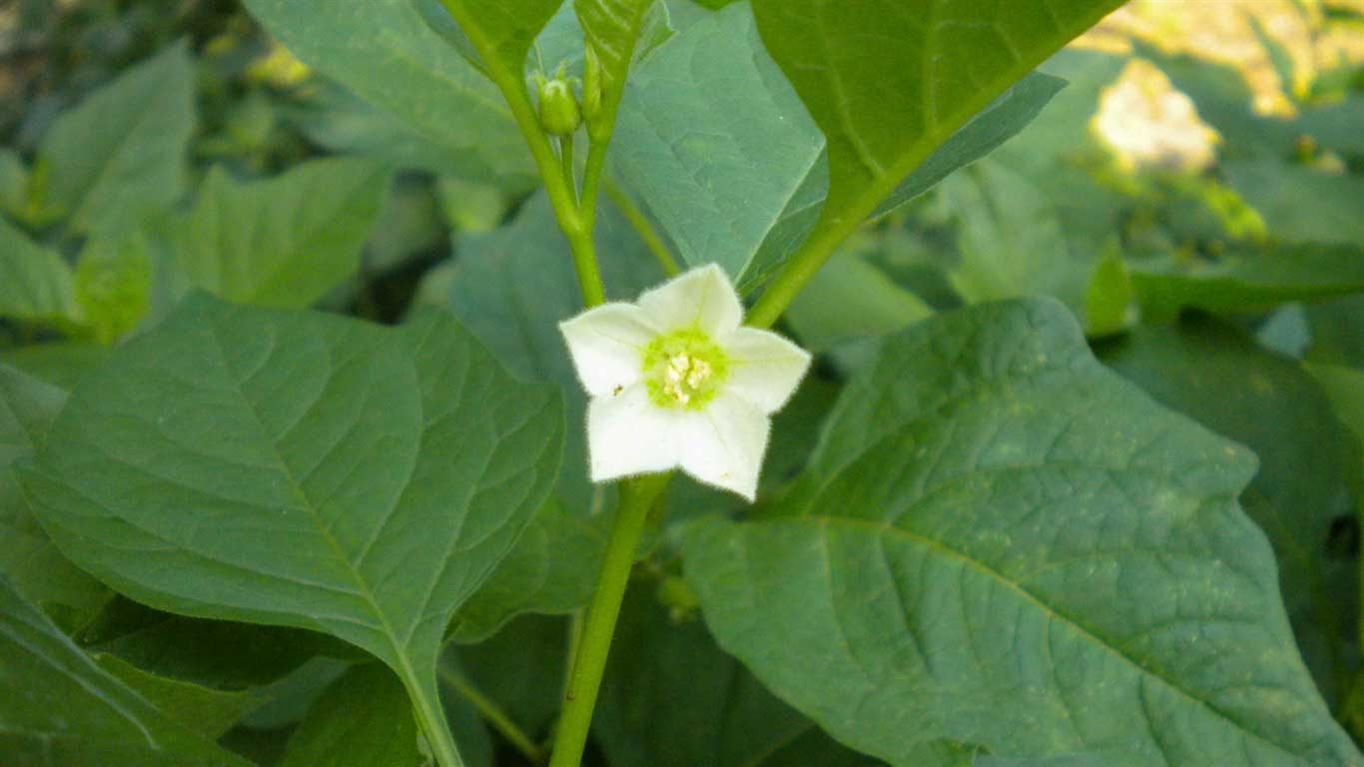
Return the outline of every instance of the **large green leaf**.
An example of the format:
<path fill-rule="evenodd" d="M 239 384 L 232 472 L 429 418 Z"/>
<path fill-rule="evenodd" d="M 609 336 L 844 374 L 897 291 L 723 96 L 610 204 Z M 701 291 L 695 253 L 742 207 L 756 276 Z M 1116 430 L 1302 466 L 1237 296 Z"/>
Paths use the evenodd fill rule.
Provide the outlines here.
<path fill-rule="evenodd" d="M 1357 590 L 1356 563 L 1327 553 L 1333 525 L 1353 515 L 1348 483 L 1344 437 L 1327 397 L 1298 361 L 1264 350 L 1244 333 L 1209 317 L 1187 317 L 1171 326 L 1140 326 L 1125 337 L 1097 348 L 1101 360 L 1165 405 L 1250 448 L 1260 458 L 1260 470 L 1241 498 L 1248 515 L 1266 532 L 1275 551 L 1281 587 L 1298 642 L 1327 701 L 1339 703 L 1348 688 L 1355 635 L 1354 617 L 1339 609 L 1339 603 Z"/>
<path fill-rule="evenodd" d="M 428 721 L 435 715 L 435 665 L 446 623 L 507 553 L 547 495 L 557 471 L 564 422 L 558 395 L 551 387 L 516 384 L 448 314 L 428 313 L 396 331 L 329 315 L 236 307 L 198 295 L 155 330 L 127 344 L 76 389 L 34 462 L 20 473 L 35 512 L 64 553 L 115 588 L 151 606 L 186 615 L 307 628 L 334 635 L 381 658 L 399 674 Z"/>
<path fill-rule="evenodd" d="M 210 172 L 181 234 L 179 260 L 190 284 L 230 300 L 282 307 L 306 307 L 353 274 L 359 266 L 361 251 L 387 190 L 387 172 L 367 161 L 343 158 L 311 161 L 269 180 L 239 185 L 219 167 Z"/>
<path fill-rule="evenodd" d="M 177 724 L 134 691 L 96 665 L 39 612 L 21 599 L 5 579 L 0 577 L 0 675 L 6 694 L 0 697 L 0 750 L 7 764 L 41 767 L 108 764 L 124 767 L 246 767 L 247 763 Z"/>
<path fill-rule="evenodd" d="M 1004 3 L 987 0 L 875 0 L 861 4 L 855 14 L 836 0 L 754 0 L 753 7 L 765 45 L 784 71 L 829 142 L 829 193 L 821 214 L 822 225 L 841 229 L 857 225 L 957 130 L 1050 55 L 1118 5 L 1120 0 L 1013 0 Z"/>
<path fill-rule="evenodd" d="M 1319 696 L 1297 652 L 1280 597 L 1272 551 L 1235 499 L 1257 466 L 1248 452 L 1158 405 L 1093 359 L 1071 314 L 1053 301 L 1030 300 L 986 305 L 927 320 L 888 340 L 877 365 L 849 383 L 822 439 L 805 484 L 772 519 L 741 524 L 713 518 L 687 531 L 685 569 L 720 645 L 740 657 L 770 689 L 847 744 L 896 764 L 913 765 L 911 745 L 941 736 L 983 746 L 996 757 L 1040 757 L 1085 752 L 1113 767 L 1186 764 L 1327 766 L 1364 763 Z"/>
<path fill-rule="evenodd" d="M 16 227 L 0 216 L 0 317 L 49 322 L 73 322 L 79 320 L 80 314 L 76 299 L 73 272 L 60 255 L 36 243 Z"/>
<path fill-rule="evenodd" d="M 132 68 L 60 117 L 44 138 L 39 155 L 46 168 L 48 202 L 65 211 L 70 227 L 85 232 L 101 224 L 174 204 L 185 190 L 188 145 L 196 123 L 193 105 L 195 68 L 184 43 L 177 43 L 147 62 Z"/>
<path fill-rule="evenodd" d="M 1173 317 L 1183 308 L 1197 308 L 1216 313 L 1262 312 L 1291 301 L 1318 300 L 1364 291 L 1364 251 L 1354 246 L 1318 246 L 1305 245 L 1279 247 L 1262 253 L 1230 255 L 1216 262 L 1185 265 L 1181 263 L 1133 263 L 1131 271 L 1132 284 L 1144 310 L 1154 317 Z"/>
<path fill-rule="evenodd" d="M 57 551 L 46 534 L 29 512 L 11 471 L 13 463 L 30 456 L 41 442 L 49 425 L 66 401 L 66 392 L 5 365 L 0 365 L 0 573 L 23 598 L 39 607 L 69 630 L 87 623 L 109 598 L 109 590 L 75 566 Z"/>
<path fill-rule="evenodd" d="M 424 138 L 443 149 L 443 157 L 458 164 L 469 178 L 501 184 L 512 191 L 528 189 L 534 177 L 531 161 L 509 111 L 496 89 L 438 34 L 430 29 L 410 0 L 370 0 L 352 5 L 320 0 L 245 0 L 245 6 L 265 27 L 303 61 L 344 84 L 366 100 L 404 120 Z"/>
<path fill-rule="evenodd" d="M 829 186 L 825 139 L 776 63 L 762 46 L 748 4 L 739 4 L 701 18 L 663 46 L 632 75 L 632 84 L 622 106 L 612 161 L 625 182 L 658 219 L 687 262 L 696 265 L 713 262 L 723 265 L 746 291 L 757 286 L 804 240 L 816 223 Z M 876 212 L 881 214 L 928 190 L 950 172 L 989 153 L 1033 119 L 1062 84 L 1054 77 L 1031 75 L 949 139 L 897 188 Z"/>
<path fill-rule="evenodd" d="M 290 739 L 279 767 L 417 767 L 423 763 L 418 747 L 417 728 L 400 682 L 389 669 L 377 664 L 366 664 L 354 668 L 328 687 Z"/>

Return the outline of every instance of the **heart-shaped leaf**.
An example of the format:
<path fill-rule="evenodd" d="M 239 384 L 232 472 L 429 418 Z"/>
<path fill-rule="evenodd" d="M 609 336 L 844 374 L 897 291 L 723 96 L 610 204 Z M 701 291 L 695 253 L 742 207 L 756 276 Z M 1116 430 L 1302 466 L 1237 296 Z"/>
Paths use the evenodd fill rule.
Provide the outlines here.
<path fill-rule="evenodd" d="M 555 388 L 517 383 L 448 314 L 427 314 L 397 331 L 324 314 L 239 308 L 200 295 L 187 301 L 158 329 L 126 345 L 76 389 L 37 457 L 20 475 L 35 512 L 64 553 L 121 592 L 157 608 L 194 616 L 300 627 L 332 634 L 371 652 L 399 673 L 428 725 L 436 720 L 435 663 L 448 620 L 507 552 L 547 496 L 557 471 L 564 422 Z"/>
<path fill-rule="evenodd" d="M 1035 300 L 983 305 L 923 322 L 888 340 L 877 363 L 846 388 L 799 489 L 767 520 L 737 523 L 713 518 L 687 530 L 685 569 L 720 645 L 742 659 L 770 689 L 848 745 L 898 765 L 915 765 L 912 746 L 935 737 L 977 744 L 996 757 L 1099 756 L 1108 767 L 1162 767 L 1173 764 L 1354 766 L 1364 761 L 1320 698 L 1298 654 L 1280 597 L 1272 549 L 1235 500 L 1256 470 L 1250 453 L 1158 405 L 1093 359 L 1071 314 L 1055 301 Z"/>

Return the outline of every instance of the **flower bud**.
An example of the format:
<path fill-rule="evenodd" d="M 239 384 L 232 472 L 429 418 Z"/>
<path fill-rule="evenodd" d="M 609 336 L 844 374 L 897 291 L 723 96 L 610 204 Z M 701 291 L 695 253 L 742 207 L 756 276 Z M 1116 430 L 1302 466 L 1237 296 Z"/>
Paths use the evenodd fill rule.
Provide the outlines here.
<path fill-rule="evenodd" d="M 541 81 L 539 85 L 539 117 L 542 128 L 549 134 L 555 136 L 568 136 L 575 132 L 582 121 L 582 115 L 571 85 L 562 75 L 557 75 L 553 78 Z"/>

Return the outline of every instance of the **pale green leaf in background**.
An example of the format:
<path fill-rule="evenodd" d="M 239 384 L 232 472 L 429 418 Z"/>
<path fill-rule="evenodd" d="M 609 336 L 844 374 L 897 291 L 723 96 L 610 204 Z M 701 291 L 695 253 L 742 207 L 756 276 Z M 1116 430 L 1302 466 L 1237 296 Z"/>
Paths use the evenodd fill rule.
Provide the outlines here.
<path fill-rule="evenodd" d="M 1336 243 L 1355 246 L 1364 240 L 1364 180 L 1344 174 L 1328 173 L 1305 166 L 1297 166 L 1270 159 L 1223 163 L 1222 169 L 1232 187 L 1261 214 L 1271 233 L 1281 243 Z"/>
<path fill-rule="evenodd" d="M 278 767 L 417 767 L 423 763 L 418 747 L 418 731 L 402 686 L 391 670 L 379 664 L 363 664 L 352 669 L 327 688 L 291 737 Z"/>
<path fill-rule="evenodd" d="M 1108 767 L 1202 764 L 1214 753 L 1220 767 L 1361 765 L 1364 759 L 1332 719 L 1300 658 L 1282 605 L 1271 548 L 1235 500 L 1257 467 L 1250 453 L 1155 403 L 1093 359 L 1070 312 L 1053 301 L 1036 299 L 979 306 L 930 319 L 888 339 L 877 365 L 849 383 L 826 429 L 803 487 L 764 521 L 736 523 L 713 517 L 686 531 L 685 569 L 720 645 L 736 655 L 774 692 L 847 744 L 898 765 L 914 766 L 913 744 L 942 737 L 981 745 L 997 758 L 1093 754 Z"/>
<path fill-rule="evenodd" d="M 1295 245 L 1275 247 L 1262 252 L 1229 254 L 1212 263 L 1174 261 L 1132 263 L 1132 283 L 1144 310 L 1156 320 L 1172 318 L 1185 308 L 1196 308 L 1215 313 L 1234 314 L 1261 312 L 1292 301 L 1321 300 L 1364 291 L 1364 251 L 1355 246 Z"/>
<path fill-rule="evenodd" d="M 38 244 L 16 227 L 0 216 L 0 317 L 45 322 L 79 322 L 80 312 L 76 298 L 73 272 L 59 254 Z"/>
<path fill-rule="evenodd" d="M 268 30 L 304 62 L 345 85 L 366 100 L 401 119 L 426 140 L 442 148 L 443 160 L 459 166 L 466 178 L 503 185 L 509 191 L 523 191 L 533 185 L 534 170 L 509 111 L 496 89 L 438 34 L 430 29 L 410 0 L 370 0 L 352 5 L 320 0 L 245 0 L 244 5 Z"/>
<path fill-rule="evenodd" d="M 45 136 L 38 153 L 46 169 L 47 203 L 58 207 L 66 216 L 68 228 L 86 233 L 95 227 L 169 206 L 177 202 L 186 189 L 189 142 L 196 123 L 193 105 L 195 66 L 184 42 L 172 46 L 152 59 L 130 69 L 60 117 Z"/>
<path fill-rule="evenodd" d="M 6 694 L 0 697 L 0 744 L 8 763 L 30 767 L 70 767 L 74 765 L 108 764 L 123 767 L 247 767 L 248 763 L 179 725 L 122 682 L 102 670 L 38 611 L 21 599 L 4 578 L 0 578 L 0 675 Z"/>
<path fill-rule="evenodd" d="M 942 201 L 958 220 L 957 243 L 961 261 L 950 273 L 951 282 L 961 296 L 971 303 L 1031 295 L 1047 295 L 1061 300 L 1078 312 L 1084 305 L 1090 271 L 1095 254 L 1072 251 L 1059 216 L 1046 194 L 1022 175 L 997 162 L 986 159 L 947 179 L 941 188 Z"/>
<path fill-rule="evenodd" d="M 435 665 L 448 620 L 506 554 L 547 496 L 557 471 L 564 424 L 558 394 L 552 387 L 518 384 L 449 316 L 433 311 L 395 330 L 329 315 L 237 307 L 197 295 L 155 330 L 127 344 L 77 388 L 22 480 L 34 511 L 65 554 L 115 588 L 153 607 L 187 615 L 305 628 L 337 636 L 379 657 L 398 673 L 428 723 L 436 716 Z"/>
<path fill-rule="evenodd" d="M 359 266 L 361 249 L 378 214 L 388 186 L 388 172 L 372 162 L 350 158 L 312 160 L 272 179 L 241 184 L 217 166 L 209 173 L 193 210 L 181 226 L 178 257 L 190 287 L 201 288 L 226 299 L 276 307 L 307 307 L 337 285 L 352 276 Z"/>

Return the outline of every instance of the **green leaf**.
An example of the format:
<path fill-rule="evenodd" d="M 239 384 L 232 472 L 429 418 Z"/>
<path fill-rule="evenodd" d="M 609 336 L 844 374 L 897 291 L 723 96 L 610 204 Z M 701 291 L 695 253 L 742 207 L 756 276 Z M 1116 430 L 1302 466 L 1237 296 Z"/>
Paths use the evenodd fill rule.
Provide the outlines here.
<path fill-rule="evenodd" d="M 311 161 L 267 181 L 238 184 L 221 167 L 211 170 L 180 237 L 180 265 L 192 286 L 202 288 L 229 300 L 279 307 L 307 307 L 357 271 L 361 251 L 388 188 L 387 171 L 369 162 L 343 158 Z"/>
<path fill-rule="evenodd" d="M 76 299 L 73 272 L 58 254 L 37 244 L 17 228 L 0 216 L 0 316 L 33 321 L 63 323 L 79 322 L 80 312 Z"/>
<path fill-rule="evenodd" d="M 515 82 L 521 82 L 532 43 L 559 9 L 564 0 L 440 0 L 478 53 L 484 67 L 491 73 L 504 73 Z"/>
<path fill-rule="evenodd" d="M 558 466 L 563 420 L 558 395 L 549 387 L 518 384 L 448 315 L 429 313 L 398 329 L 387 329 L 331 315 L 235 307 L 202 295 L 187 301 L 157 329 L 125 345 L 76 389 L 37 457 L 20 476 L 35 512 L 64 553 L 98 577 L 146 605 L 185 615 L 304 628 L 334 635 L 382 659 L 399 674 L 426 722 L 436 717 L 435 663 L 448 620 L 504 557 L 550 490 Z"/>
<path fill-rule="evenodd" d="M 249 692 L 215 690 L 192 683 L 157 675 L 139 668 L 116 656 L 96 653 L 93 658 L 100 668 L 123 683 L 187 729 L 209 739 L 219 738 L 248 711 L 260 702 Z"/>
<path fill-rule="evenodd" d="M 240 691 L 262 688 L 278 682 L 324 650 L 340 650 L 362 655 L 350 647 L 323 635 L 302 630 L 215 620 L 202 620 L 160 612 L 120 597 L 104 609 L 98 619 L 76 637 L 87 650 L 123 660 L 143 671 L 217 690 Z"/>
<path fill-rule="evenodd" d="M 0 365 L 0 573 L 23 598 L 37 606 L 67 629 L 74 630 L 89 622 L 110 597 L 108 589 L 78 568 L 58 552 L 29 511 L 11 472 L 12 464 L 30 456 L 43 439 L 49 425 L 66 401 L 66 392 L 4 365 Z"/>
<path fill-rule="evenodd" d="M 937 0 L 877 0 L 860 5 L 857 14 L 830 0 L 754 0 L 753 9 L 766 47 L 789 78 L 829 143 L 829 194 L 821 214 L 821 226 L 848 229 L 861 223 L 917 168 L 956 131 L 1049 56 L 1120 4 L 1117 0 L 1064 0 L 1060 2 L 1023 2 L 1005 7 L 981 0 L 948 3 Z"/>
<path fill-rule="evenodd" d="M 38 767 L 69 767 L 73 765 L 114 764 L 125 767 L 245 767 L 249 764 L 186 729 L 153 707 L 147 700 L 96 665 L 39 612 L 21 599 L 5 579 L 0 578 L 0 677 L 5 680 L 6 695 L 0 697 L 0 746 L 10 764 Z"/>
<path fill-rule="evenodd" d="M 423 132 L 408 121 L 363 99 L 341 86 L 329 81 L 318 81 L 301 96 L 301 108 L 291 116 L 309 140 L 337 154 L 358 154 L 399 169 L 423 171 L 454 178 L 481 175 L 470 171 L 470 157 L 466 151 L 455 149 Z M 513 192 L 530 185 L 528 176 L 523 183 L 508 183 Z"/>
<path fill-rule="evenodd" d="M 1132 276 L 1121 256 L 1120 245 L 1106 254 L 1094 268 L 1085 297 L 1084 320 L 1087 336 L 1102 337 L 1122 332 L 1136 323 L 1139 316 Z"/>
<path fill-rule="evenodd" d="M 1131 272 L 1132 284 L 1145 311 L 1156 318 L 1170 318 L 1186 307 L 1224 314 L 1261 312 L 1292 301 L 1319 300 L 1364 291 L 1364 252 L 1356 246 L 1299 245 L 1277 247 L 1258 253 L 1232 254 L 1212 263 L 1134 263 Z"/>
<path fill-rule="evenodd" d="M 1044 295 L 1060 299 L 1079 313 L 1084 305 L 1088 284 L 1097 253 L 1071 248 L 1060 215 L 1048 195 L 1025 176 L 1000 163 L 986 159 L 947 180 L 940 190 L 943 202 L 957 218 L 957 246 L 962 260 L 948 275 L 957 292 L 970 303 L 1032 295 Z"/>
<path fill-rule="evenodd" d="M 290 739 L 280 767 L 416 767 L 423 763 L 418 748 L 417 728 L 401 684 L 389 669 L 379 664 L 365 664 L 354 668 L 328 687 Z"/>
<path fill-rule="evenodd" d="M 116 232 L 100 231 L 90 237 L 81 252 L 75 273 L 75 290 L 83 315 L 93 331 L 96 340 L 105 345 L 111 345 L 135 328 L 150 310 L 152 271 L 147 242 L 137 229 L 127 229 Z"/>
<path fill-rule="evenodd" d="M 1256 471 L 1250 453 L 1159 406 L 1093 359 L 1070 312 L 1052 301 L 1029 300 L 986 305 L 933 318 L 887 340 L 878 364 L 849 383 L 826 429 L 804 485 L 772 520 L 738 523 L 713 518 L 685 531 L 685 569 L 720 645 L 740 658 L 770 689 L 848 745 L 898 765 L 914 765 L 911 745 L 942 737 L 983 746 L 999 758 L 1091 753 L 1111 767 L 1206 763 L 1222 765 L 1358 765 L 1364 760 L 1331 718 L 1299 656 L 1281 605 L 1272 551 L 1234 499 Z"/>
<path fill-rule="evenodd" d="M 459 611 L 451 628 L 451 639 L 464 644 L 481 642 L 492 636 L 514 616 L 527 612 L 543 614 L 568 614 L 586 605 L 591 599 L 605 546 L 607 514 L 588 518 L 565 511 L 557 501 L 551 501 L 541 509 L 508 555 L 478 591 Z"/>
<path fill-rule="evenodd" d="M 370 0 L 353 6 L 322 0 L 245 0 L 244 5 L 268 30 L 304 62 L 344 84 L 367 101 L 401 119 L 427 141 L 442 148 L 444 157 L 457 164 L 467 178 L 500 184 L 510 191 L 523 191 L 533 185 L 534 173 L 529 155 L 506 106 L 497 90 L 438 34 L 430 29 L 410 0 Z"/>
<path fill-rule="evenodd" d="M 641 198 L 690 264 L 719 263 L 748 291 L 760 285 L 812 231 L 830 185 L 824 138 L 784 75 L 762 46 L 749 5 L 741 4 L 702 17 L 664 45 L 634 72 L 621 110 L 612 161 L 625 184 Z M 1059 89 L 1061 80 L 1033 74 L 958 131 L 893 192 L 875 213 L 881 215 L 926 191 L 953 170 L 982 157 L 1024 127 Z"/>
<path fill-rule="evenodd" d="M 934 311 L 914 294 L 901 287 L 879 268 L 857 254 L 847 253 L 833 257 L 830 268 L 821 270 L 811 281 L 788 309 L 785 316 L 804 348 L 815 353 L 828 351 L 845 344 L 887 334 L 932 315 Z"/>
<path fill-rule="evenodd" d="M 581 23 L 585 38 L 600 64 L 601 80 L 601 116 L 599 120 L 609 131 L 614 124 L 617 110 L 625 90 L 630 68 L 636 57 L 636 47 L 645 28 L 651 9 L 660 8 L 666 14 L 666 5 L 655 0 L 574 0 L 573 5 Z M 594 118 L 588 117 L 589 130 L 593 130 Z"/>
<path fill-rule="evenodd" d="M 1349 175 L 1324 173 L 1309 167 L 1288 165 L 1275 160 L 1224 162 L 1222 169 L 1231 185 L 1264 219 L 1272 236 L 1281 242 L 1357 244 L 1364 241 L 1364 180 Z"/>
<path fill-rule="evenodd" d="M 69 228 L 86 233 L 101 224 L 135 216 L 175 204 L 186 189 L 188 145 L 196 123 L 193 106 L 195 69 L 185 42 L 175 44 L 153 58 L 130 69 L 61 116 L 46 135 L 39 150 L 39 162 L 46 166 L 47 201 L 65 210 Z"/>
<path fill-rule="evenodd" d="M 1350 681 L 1348 656 L 1356 642 L 1353 618 L 1337 607 L 1357 586 L 1356 564 L 1327 554 L 1333 523 L 1352 517 L 1344 437 L 1327 397 L 1299 362 L 1261 349 L 1247 334 L 1209 317 L 1189 317 L 1171 326 L 1144 326 L 1098 350 L 1103 361 L 1163 404 L 1250 448 L 1260 458 L 1260 469 L 1241 497 L 1246 512 L 1266 533 L 1275 551 L 1282 593 L 1297 640 L 1327 701 L 1341 701 Z"/>
<path fill-rule="evenodd" d="M 765 756 L 777 751 L 813 728 L 809 721 L 776 699 L 733 659 L 721 653 L 699 620 L 676 624 L 651 593 L 658 584 L 637 580 L 629 592 L 618 624 L 593 730 L 613 767 L 736 767 L 761 764 Z"/>

